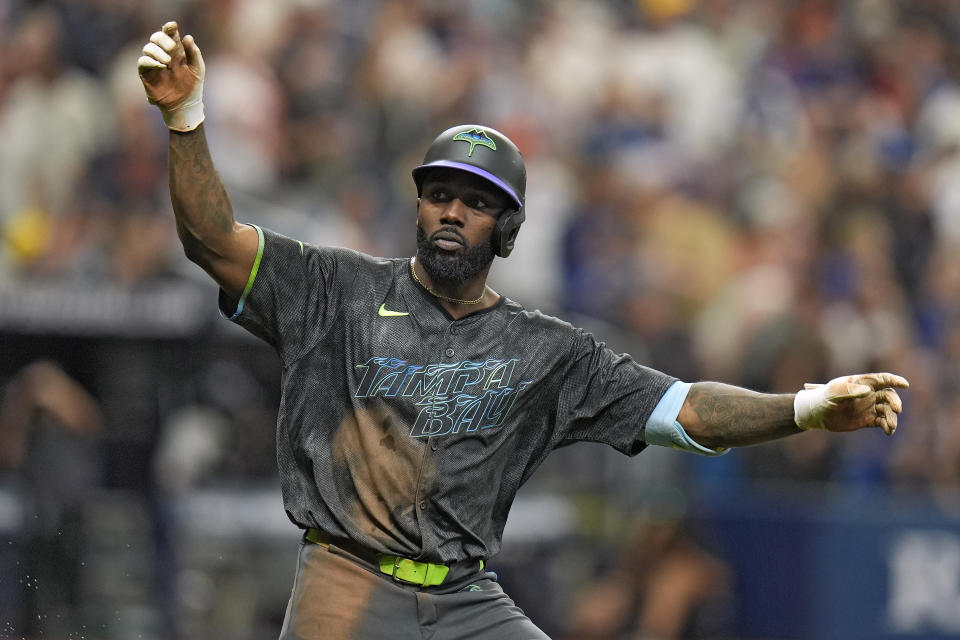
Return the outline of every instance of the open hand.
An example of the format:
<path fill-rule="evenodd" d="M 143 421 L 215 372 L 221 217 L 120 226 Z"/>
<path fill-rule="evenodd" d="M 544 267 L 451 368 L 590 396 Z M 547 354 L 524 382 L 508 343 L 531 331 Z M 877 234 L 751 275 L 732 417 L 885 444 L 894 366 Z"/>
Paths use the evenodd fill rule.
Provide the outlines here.
<path fill-rule="evenodd" d="M 897 427 L 897 415 L 902 409 L 902 403 L 894 388 L 905 388 L 910 385 L 906 379 L 891 373 L 871 373 L 845 376 L 833 379 L 825 385 L 806 384 L 804 390 L 798 393 L 794 402 L 796 424 L 802 429 L 821 429 L 838 432 L 850 431 L 870 427 L 881 427 L 887 435 L 892 435 Z"/>

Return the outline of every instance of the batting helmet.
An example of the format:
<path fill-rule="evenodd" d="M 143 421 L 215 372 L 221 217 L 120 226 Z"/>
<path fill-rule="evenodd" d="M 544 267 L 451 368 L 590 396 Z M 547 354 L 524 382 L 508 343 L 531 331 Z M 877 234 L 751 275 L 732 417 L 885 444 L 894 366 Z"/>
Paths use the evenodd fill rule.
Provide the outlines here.
<path fill-rule="evenodd" d="M 496 256 L 507 257 L 513 249 L 515 239 L 525 218 L 524 208 L 526 173 L 523 157 L 516 145 L 500 132 L 485 126 L 469 124 L 452 127 L 441 133 L 428 148 L 422 164 L 414 168 L 412 173 L 420 197 L 425 177 L 431 168 L 453 168 L 469 172 L 484 178 L 494 184 L 509 197 L 514 206 L 501 214 L 493 231 L 492 240 Z"/>

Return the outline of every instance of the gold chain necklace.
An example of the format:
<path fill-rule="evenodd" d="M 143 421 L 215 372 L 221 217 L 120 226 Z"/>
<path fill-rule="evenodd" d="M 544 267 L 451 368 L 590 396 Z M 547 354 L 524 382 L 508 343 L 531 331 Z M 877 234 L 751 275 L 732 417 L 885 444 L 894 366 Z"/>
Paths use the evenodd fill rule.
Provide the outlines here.
<path fill-rule="evenodd" d="M 471 305 L 479 304 L 485 296 L 486 292 L 486 286 L 485 284 L 484 289 L 480 296 L 472 300 L 467 300 L 450 297 L 436 292 L 432 289 L 423 284 L 417 275 L 414 266 L 414 262 L 415 258 L 411 257 L 410 262 L 410 268 L 413 279 L 430 294 L 437 298 L 458 304 Z"/>

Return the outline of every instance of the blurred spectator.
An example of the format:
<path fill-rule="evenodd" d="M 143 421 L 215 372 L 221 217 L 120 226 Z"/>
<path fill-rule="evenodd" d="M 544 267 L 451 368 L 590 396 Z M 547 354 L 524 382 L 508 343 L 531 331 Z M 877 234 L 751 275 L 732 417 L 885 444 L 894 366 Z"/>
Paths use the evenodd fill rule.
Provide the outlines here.
<path fill-rule="evenodd" d="M 647 640 L 678 640 L 682 638 L 725 638 L 729 632 L 732 591 L 730 570 L 721 560 L 702 549 L 688 534 L 683 519 L 666 505 L 656 505 L 651 512 L 638 518 L 620 557 L 616 559 L 611 570 L 597 580 L 584 586 L 575 597 L 567 623 L 567 632 L 563 637 L 569 640 L 614 640 L 632 638 Z"/>
<path fill-rule="evenodd" d="M 653 102 L 660 110 L 665 138 L 686 161 L 694 162 L 726 153 L 735 139 L 735 124 L 741 111 L 742 94 L 739 84 L 743 79 L 736 75 L 724 51 L 709 31 L 699 22 L 684 20 L 697 4 L 691 0 L 638 0 L 637 4 L 646 28 L 627 30 L 621 35 L 619 51 L 606 58 L 613 66 L 611 79 L 625 95 L 623 99 L 626 104 L 637 106 Z"/>
<path fill-rule="evenodd" d="M 72 215 L 71 204 L 87 165 L 98 151 L 106 145 L 112 132 L 112 106 L 96 78 L 74 66 L 62 55 L 62 25 L 53 11 L 42 5 L 25 15 L 12 41 L 5 46 L 5 56 L 16 61 L 12 81 L 0 106 L 0 134 L 5 142 L 0 149 L 0 219 L 4 231 L 5 257 L 16 265 L 28 267 L 36 260 L 43 257 L 57 242 L 56 235 L 66 228 L 61 222 Z"/>
<path fill-rule="evenodd" d="M 77 614 L 81 600 L 81 560 L 83 545 L 83 510 L 88 494 L 101 483 L 97 443 L 94 439 L 101 427 L 102 417 L 97 401 L 53 361 L 37 361 L 23 368 L 5 384 L 0 395 L 0 470 L 13 469 L 21 480 L 32 517 L 28 519 L 19 580 L 21 591 L 21 620 L 6 622 L 28 637 L 65 637 L 81 626 Z"/>
<path fill-rule="evenodd" d="M 48 436 L 33 434 L 32 427 L 61 429 L 82 439 L 95 434 L 101 426 L 102 416 L 95 400 L 54 362 L 40 361 L 27 366 L 8 382 L 2 396 L 3 402 L 0 406 L 0 468 L 19 468 L 26 464 L 30 455 L 31 444 L 35 439 L 41 441 Z"/>
<path fill-rule="evenodd" d="M 275 68 L 271 65 L 281 45 L 287 7 L 285 3 L 270 4 L 246 0 L 232 3 L 219 28 L 218 46 L 204 56 L 208 71 L 204 94 L 205 105 L 210 115 L 207 132 L 212 144 L 221 151 L 222 161 L 217 163 L 224 181 L 235 189 L 262 192 L 274 187 L 279 176 L 284 135 L 283 129 L 284 99 Z M 202 37 L 198 36 L 198 45 L 204 46 Z"/>

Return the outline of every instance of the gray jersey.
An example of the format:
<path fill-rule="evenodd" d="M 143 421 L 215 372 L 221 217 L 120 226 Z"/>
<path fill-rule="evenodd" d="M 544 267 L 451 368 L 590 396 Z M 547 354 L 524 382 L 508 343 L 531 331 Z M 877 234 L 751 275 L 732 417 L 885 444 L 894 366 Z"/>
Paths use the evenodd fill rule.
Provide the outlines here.
<path fill-rule="evenodd" d="M 644 448 L 643 425 L 674 378 L 637 364 L 629 356 L 617 355 L 580 329 L 504 298 L 495 306 L 454 321 L 428 292 L 412 279 L 410 259 L 377 259 L 348 249 L 311 247 L 263 229 L 258 266 L 241 304 L 221 296 L 221 309 L 242 326 L 273 345 L 282 360 L 282 393 L 277 432 L 278 463 L 285 508 L 292 522 L 350 539 L 380 552 L 440 562 L 492 557 L 499 549 L 503 528 L 515 493 L 554 448 L 578 441 L 602 442 L 632 456 Z"/>

